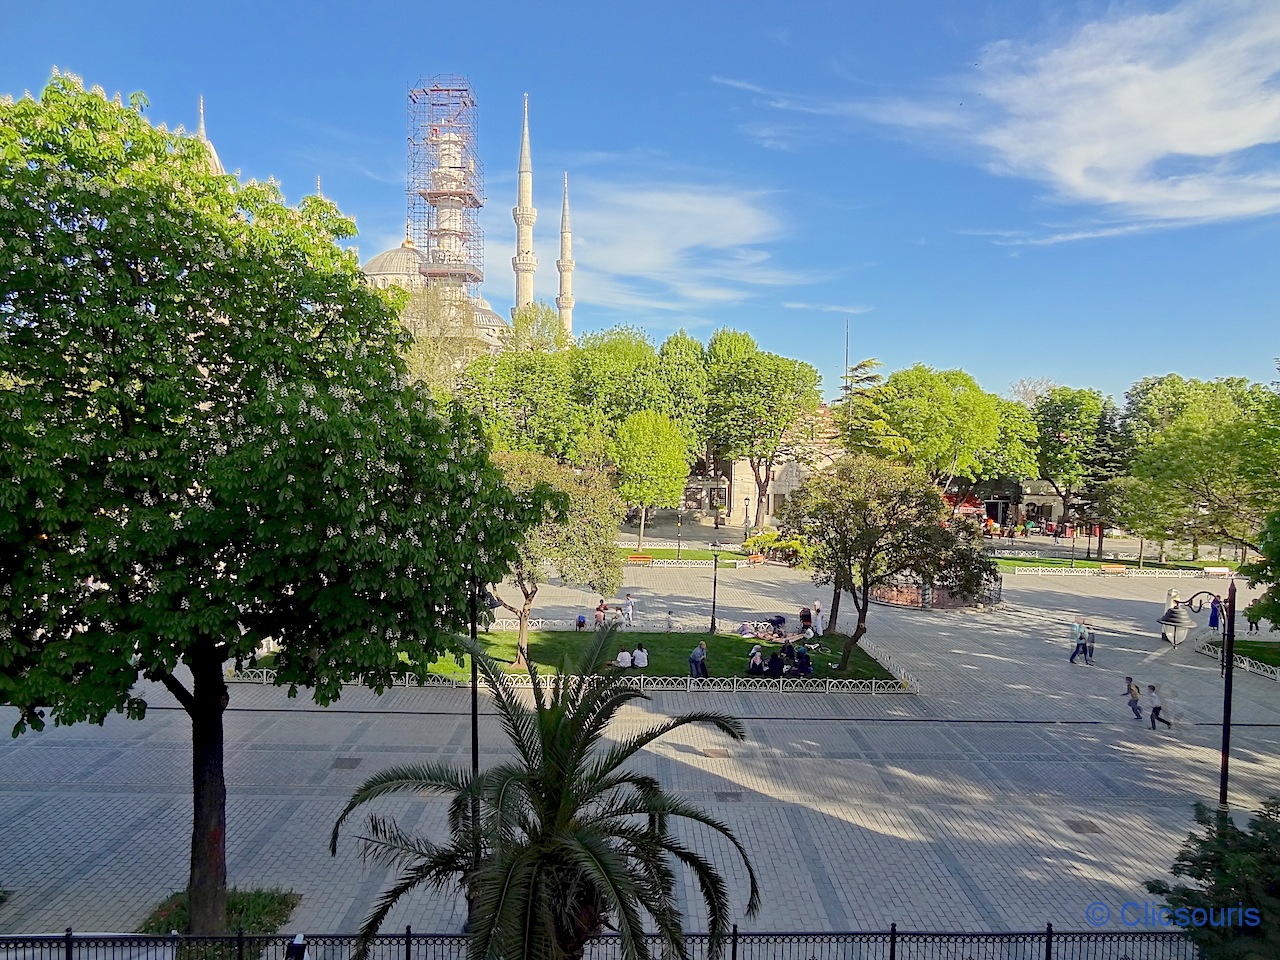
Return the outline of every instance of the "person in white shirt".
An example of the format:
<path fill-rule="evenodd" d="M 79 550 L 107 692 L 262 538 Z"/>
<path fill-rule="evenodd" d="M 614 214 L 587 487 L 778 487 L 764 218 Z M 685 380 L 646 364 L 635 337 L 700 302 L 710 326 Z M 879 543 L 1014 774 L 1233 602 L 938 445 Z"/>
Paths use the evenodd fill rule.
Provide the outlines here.
<path fill-rule="evenodd" d="M 825 628 L 822 608 L 820 600 L 814 599 L 812 606 L 812 627 L 815 635 L 821 637 Z"/>
<path fill-rule="evenodd" d="M 622 606 L 623 623 L 628 627 L 634 627 L 634 622 L 635 602 L 631 594 L 627 593 Z"/>
<path fill-rule="evenodd" d="M 1148 702 L 1150 711 L 1151 723 L 1151 729 L 1155 731 L 1157 721 L 1164 723 L 1167 727 L 1172 728 L 1171 722 L 1161 716 L 1162 702 L 1157 693 L 1155 685 L 1148 685 Z"/>
<path fill-rule="evenodd" d="M 642 644 L 638 643 L 636 648 L 632 655 L 632 662 L 634 667 L 638 669 L 642 669 L 647 667 L 648 661 L 647 651 Z"/>
<path fill-rule="evenodd" d="M 615 660 L 615 665 L 621 669 L 628 669 L 632 667 L 633 659 L 631 654 L 626 648 L 622 648 L 619 652 Z"/>

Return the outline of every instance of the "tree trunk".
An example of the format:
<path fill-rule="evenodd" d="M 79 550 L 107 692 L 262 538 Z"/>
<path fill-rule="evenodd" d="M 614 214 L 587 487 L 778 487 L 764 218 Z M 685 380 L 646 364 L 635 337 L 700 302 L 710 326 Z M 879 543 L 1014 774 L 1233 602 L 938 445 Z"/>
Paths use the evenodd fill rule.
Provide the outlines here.
<path fill-rule="evenodd" d="M 837 626 L 839 614 L 841 598 L 843 590 L 842 585 L 842 581 L 838 573 L 834 578 L 834 582 L 832 598 L 828 608 L 826 632 L 837 632 Z"/>
<path fill-rule="evenodd" d="M 191 703 L 188 709 L 192 720 L 193 822 L 188 890 L 190 902 L 188 932 L 194 935 L 224 934 L 227 929 L 227 880 L 225 844 L 226 810 L 223 715 L 229 698 L 222 672 L 222 661 L 211 645 L 193 654 L 190 663 L 193 680 Z"/>
<path fill-rule="evenodd" d="M 643 505 L 640 509 L 640 516 L 637 549 L 637 553 L 643 552 L 643 540 L 647 510 Z"/>
<path fill-rule="evenodd" d="M 528 665 L 528 644 L 529 616 L 533 600 L 533 595 L 527 595 L 521 608 L 518 612 L 518 631 L 517 650 L 514 665 L 522 668 Z"/>
<path fill-rule="evenodd" d="M 841 672 L 846 670 L 853 650 L 866 633 L 866 620 L 869 603 L 869 593 L 864 585 L 860 601 L 858 591 L 852 591 L 854 603 L 858 613 L 857 623 L 854 632 L 848 637 L 843 646 L 840 661 L 837 669 Z"/>
<path fill-rule="evenodd" d="M 1145 540 L 1144 538 L 1140 538 L 1138 561 L 1138 569 L 1144 569 L 1144 562 Z"/>

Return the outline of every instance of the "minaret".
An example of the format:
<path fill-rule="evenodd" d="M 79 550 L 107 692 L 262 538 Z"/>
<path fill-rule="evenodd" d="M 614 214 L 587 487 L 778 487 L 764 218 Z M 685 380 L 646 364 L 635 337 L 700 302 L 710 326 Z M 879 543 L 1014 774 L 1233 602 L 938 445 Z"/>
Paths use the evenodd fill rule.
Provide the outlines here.
<path fill-rule="evenodd" d="M 532 174 L 528 114 L 528 94 L 524 96 L 524 119 L 518 170 L 518 189 L 517 206 L 513 210 L 513 218 L 517 228 L 517 249 L 512 261 L 516 282 L 515 306 L 511 314 L 533 303 L 534 275 L 536 267 L 536 258 L 533 251 L 533 227 L 537 213 L 532 204 Z"/>
<path fill-rule="evenodd" d="M 209 153 L 209 172 L 218 175 L 222 175 L 226 173 L 218 155 L 206 133 L 203 95 L 199 99 L 199 116 L 198 127 L 196 136 L 205 146 Z"/>
<path fill-rule="evenodd" d="M 572 337 L 572 313 L 575 301 L 572 291 L 572 274 L 575 266 L 572 255 L 571 230 L 567 171 L 564 175 L 564 187 L 561 226 L 560 258 L 555 262 L 560 275 L 559 294 L 556 301 L 563 330 L 566 336 Z"/>

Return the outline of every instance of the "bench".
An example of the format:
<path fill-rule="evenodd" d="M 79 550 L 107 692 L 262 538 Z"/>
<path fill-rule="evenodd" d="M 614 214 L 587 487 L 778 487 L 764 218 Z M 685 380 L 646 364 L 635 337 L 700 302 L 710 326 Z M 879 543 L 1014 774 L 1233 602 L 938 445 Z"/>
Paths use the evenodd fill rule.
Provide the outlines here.
<path fill-rule="evenodd" d="M 1122 564 L 1100 564 L 1100 575 L 1124 575 L 1128 572 L 1128 567 Z"/>
<path fill-rule="evenodd" d="M 652 565 L 654 561 L 654 557 L 650 555 L 638 554 L 631 554 L 626 557 L 626 563 L 640 565 L 648 566 Z"/>
<path fill-rule="evenodd" d="M 1230 567 L 1220 566 L 1208 566 L 1203 568 L 1202 575 L 1206 577 L 1220 577 L 1225 578 L 1233 576 L 1233 572 Z"/>
<path fill-rule="evenodd" d="M 748 555 L 747 559 L 750 564 L 755 565 L 762 565 L 765 559 L 763 554 L 756 553 Z"/>

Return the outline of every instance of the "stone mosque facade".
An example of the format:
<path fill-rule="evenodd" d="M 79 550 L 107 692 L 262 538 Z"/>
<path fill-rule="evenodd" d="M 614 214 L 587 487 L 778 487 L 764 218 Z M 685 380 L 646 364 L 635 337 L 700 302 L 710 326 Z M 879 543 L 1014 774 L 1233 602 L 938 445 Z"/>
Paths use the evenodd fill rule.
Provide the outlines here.
<path fill-rule="evenodd" d="M 533 203 L 533 176 L 529 130 L 528 99 L 526 94 L 517 173 L 517 206 L 511 211 L 516 227 L 516 251 L 511 261 L 514 277 L 515 296 L 512 317 L 521 309 L 534 303 L 533 289 L 537 262 L 533 247 L 533 229 L 538 215 Z M 413 292 L 432 286 L 430 258 L 406 232 L 406 239 L 399 246 L 373 256 L 362 268 L 368 283 L 375 288 L 385 289 L 394 286 Z M 478 340 L 482 351 L 495 353 L 501 350 L 511 331 L 510 325 L 483 296 L 469 294 L 459 285 L 440 283 L 441 298 L 461 300 L 470 311 L 474 327 L 471 336 Z M 572 317 L 575 300 L 572 290 L 573 259 L 567 173 L 565 172 L 561 216 L 560 256 L 556 262 L 559 278 L 559 294 L 555 300 L 564 333 L 572 336 Z"/>

